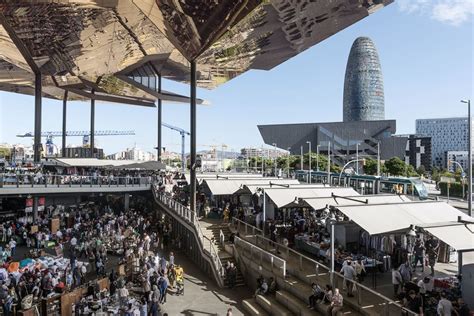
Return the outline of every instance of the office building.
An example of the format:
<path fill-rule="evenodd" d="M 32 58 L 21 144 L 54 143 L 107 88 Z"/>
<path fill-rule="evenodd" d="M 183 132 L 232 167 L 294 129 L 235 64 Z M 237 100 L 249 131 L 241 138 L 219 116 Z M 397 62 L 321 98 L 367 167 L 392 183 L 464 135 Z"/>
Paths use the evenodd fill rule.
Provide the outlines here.
<path fill-rule="evenodd" d="M 242 148 L 240 153 L 242 157 L 247 158 L 260 157 L 264 157 L 272 159 L 287 155 L 288 152 L 283 151 L 279 149 L 267 148 L 246 147 L 248 148 Z M 273 144 L 268 144 L 271 145 Z"/>
<path fill-rule="evenodd" d="M 468 119 L 465 117 L 459 117 L 457 118 L 446 118 L 424 119 L 416 119 L 416 134 L 419 135 L 431 137 L 432 147 L 432 165 L 443 169 L 447 165 L 446 158 L 446 152 L 453 151 L 468 151 Z"/>
<path fill-rule="evenodd" d="M 145 151 L 137 147 L 132 147 L 134 148 L 127 148 L 126 150 L 113 154 L 107 156 L 107 159 L 116 160 L 125 160 L 146 161 L 155 161 L 156 159 L 156 155 L 150 152 Z"/>
<path fill-rule="evenodd" d="M 427 170 L 431 170 L 432 166 L 431 151 L 431 137 L 422 136 L 416 135 L 406 135 L 397 137 L 408 137 L 407 142 L 405 156 L 405 163 L 412 165 L 416 170 L 422 166 Z"/>

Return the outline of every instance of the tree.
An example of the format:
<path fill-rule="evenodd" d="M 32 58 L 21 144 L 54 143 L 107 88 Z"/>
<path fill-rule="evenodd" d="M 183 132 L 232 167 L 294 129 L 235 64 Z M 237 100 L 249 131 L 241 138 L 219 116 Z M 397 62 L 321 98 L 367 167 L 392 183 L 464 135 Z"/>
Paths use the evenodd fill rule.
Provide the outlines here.
<path fill-rule="evenodd" d="M 397 176 L 406 175 L 408 166 L 404 161 L 397 157 L 394 157 L 385 162 L 386 169 L 389 174 Z"/>
<path fill-rule="evenodd" d="M 11 153 L 11 150 L 8 148 L 4 147 L 0 147 L 0 158 L 6 158 L 10 157 Z"/>
<path fill-rule="evenodd" d="M 422 165 L 417 169 L 417 173 L 421 176 L 424 176 L 426 172 L 426 169 L 424 165 Z"/>
<path fill-rule="evenodd" d="M 363 168 L 365 173 L 365 174 L 372 175 L 376 175 L 377 173 L 377 161 L 374 159 L 369 158 L 365 160 L 365 164 Z"/>
<path fill-rule="evenodd" d="M 432 170 L 431 175 L 431 179 L 436 182 L 439 182 L 440 178 L 439 168 L 435 167 L 433 167 Z"/>

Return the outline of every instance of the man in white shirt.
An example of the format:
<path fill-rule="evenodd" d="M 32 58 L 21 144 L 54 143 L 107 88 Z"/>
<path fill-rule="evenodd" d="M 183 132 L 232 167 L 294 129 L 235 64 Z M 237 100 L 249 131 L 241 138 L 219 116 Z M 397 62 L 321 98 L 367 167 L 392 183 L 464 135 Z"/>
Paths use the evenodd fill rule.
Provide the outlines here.
<path fill-rule="evenodd" d="M 124 286 L 125 287 L 120 288 L 118 292 L 120 301 L 122 307 L 126 305 L 129 294 L 129 293 L 128 289 Z"/>
<path fill-rule="evenodd" d="M 356 272 L 353 266 L 352 267 L 352 262 L 348 260 L 346 265 L 343 265 L 342 269 L 340 271 L 344 276 L 345 281 L 348 293 L 348 297 L 353 297 L 353 292 L 352 294 L 353 286 L 353 282 L 351 281 L 354 281 L 356 276 Z"/>
<path fill-rule="evenodd" d="M 73 236 L 70 241 L 71 248 L 73 249 L 75 248 L 77 244 L 77 240 L 75 236 Z"/>
<path fill-rule="evenodd" d="M 11 252 L 12 257 L 15 253 L 16 245 L 17 244 L 15 240 L 12 238 L 9 243 L 11 251 Z"/>
<path fill-rule="evenodd" d="M 449 301 L 446 297 L 446 295 L 443 291 L 441 294 L 441 298 L 438 304 L 437 311 L 438 315 L 441 316 L 451 316 L 453 311 L 453 307 L 451 301 Z"/>

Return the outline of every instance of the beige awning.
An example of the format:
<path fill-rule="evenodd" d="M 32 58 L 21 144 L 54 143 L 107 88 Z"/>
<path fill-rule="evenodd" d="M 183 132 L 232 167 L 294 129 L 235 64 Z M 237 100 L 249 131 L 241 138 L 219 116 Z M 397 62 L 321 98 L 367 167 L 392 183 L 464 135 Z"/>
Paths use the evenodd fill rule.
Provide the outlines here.
<path fill-rule="evenodd" d="M 317 197 L 331 197 L 332 195 L 343 196 L 357 196 L 360 194 L 351 188 L 331 187 L 312 187 L 310 188 L 277 188 L 265 189 L 265 193 L 272 201 L 276 207 L 280 208 L 285 207 L 289 207 L 296 201 L 300 198 Z"/>
<path fill-rule="evenodd" d="M 360 205 L 367 204 L 365 205 L 378 204 L 387 204 L 405 202 L 410 202 L 409 198 L 403 195 L 398 195 L 393 194 L 389 195 L 379 195 L 351 196 L 341 197 L 333 196 L 335 197 L 312 198 L 306 198 L 300 199 L 301 203 L 300 204 L 308 206 L 316 210 L 323 209 L 330 206 L 338 207 L 341 206 L 356 205 Z"/>
<path fill-rule="evenodd" d="M 341 206 L 337 208 L 350 219 L 365 230 L 372 235 L 407 230 L 412 226 L 420 226 L 432 224 L 451 222 L 456 222 L 459 216 L 464 219 L 470 221 L 474 219 L 448 204 L 444 202 L 432 201 L 425 201 L 421 202 L 405 202 L 393 204 L 385 204 Z"/>
<path fill-rule="evenodd" d="M 441 240 L 458 251 L 474 251 L 474 224 L 456 224 L 438 227 L 424 228 L 424 230 Z"/>

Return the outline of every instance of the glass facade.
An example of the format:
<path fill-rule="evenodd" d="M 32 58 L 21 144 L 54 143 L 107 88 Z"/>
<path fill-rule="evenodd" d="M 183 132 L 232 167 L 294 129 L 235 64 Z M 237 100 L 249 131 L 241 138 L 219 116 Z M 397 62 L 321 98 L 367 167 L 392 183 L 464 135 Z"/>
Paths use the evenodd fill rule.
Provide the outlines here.
<path fill-rule="evenodd" d="M 447 152 L 453 152 L 468 151 L 468 118 L 464 117 L 458 118 L 446 118 L 424 119 L 416 119 L 416 133 L 420 135 L 431 137 L 432 149 L 432 162 L 434 166 L 443 168 L 447 167 L 447 163 L 446 158 Z"/>
<path fill-rule="evenodd" d="M 343 117 L 344 122 L 355 121 L 385 120 L 383 78 L 378 54 L 374 44 L 370 38 L 364 37 L 359 37 L 354 42 L 351 49 L 347 63 L 344 86 Z"/>

